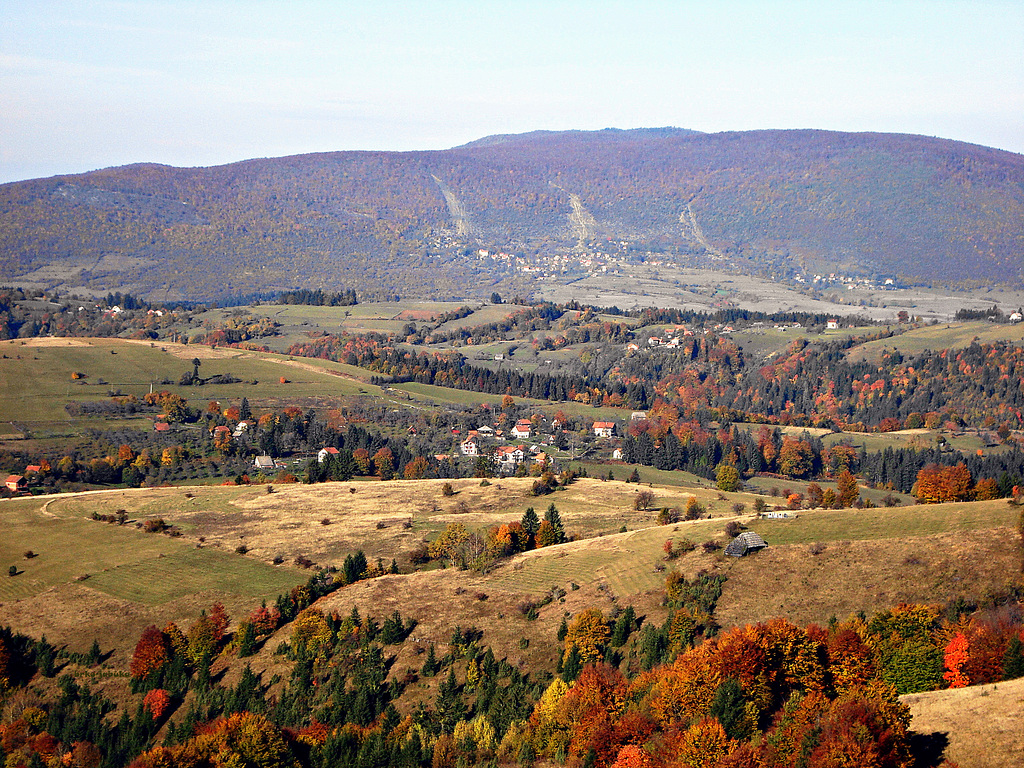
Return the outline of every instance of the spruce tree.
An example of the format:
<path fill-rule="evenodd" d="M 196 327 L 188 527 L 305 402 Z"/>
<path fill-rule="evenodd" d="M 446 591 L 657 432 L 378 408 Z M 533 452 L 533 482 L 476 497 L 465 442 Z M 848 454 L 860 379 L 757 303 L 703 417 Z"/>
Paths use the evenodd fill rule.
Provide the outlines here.
<path fill-rule="evenodd" d="M 553 529 L 555 534 L 555 539 L 556 543 L 564 543 L 566 540 L 564 529 L 559 513 L 553 501 L 549 506 L 545 514 L 545 520 L 551 523 Z"/>
<path fill-rule="evenodd" d="M 738 682 L 733 678 L 727 678 L 716 690 L 710 709 L 710 714 L 717 719 L 730 739 L 746 740 L 750 733 L 750 724 L 746 712 L 742 690 Z"/>
<path fill-rule="evenodd" d="M 529 539 L 532 540 L 536 534 L 540 524 L 539 518 L 532 506 L 527 508 L 522 517 L 521 524 Z"/>
<path fill-rule="evenodd" d="M 1003 661 L 1003 680 L 1009 680 L 1024 677 L 1024 646 L 1019 637 L 1014 636 L 1008 644 Z"/>
<path fill-rule="evenodd" d="M 436 712 L 443 732 L 452 733 L 456 724 L 464 718 L 466 713 L 466 707 L 459 692 L 457 683 L 454 674 L 454 669 L 450 667 L 448 676 L 438 688 L 438 693 L 435 703 Z"/>
<path fill-rule="evenodd" d="M 620 647 L 624 645 L 633 629 L 633 625 L 635 621 L 635 613 L 633 607 L 629 605 L 617 619 L 611 636 L 610 645 L 613 647 Z"/>
<path fill-rule="evenodd" d="M 256 651 L 256 635 L 254 626 L 251 622 L 247 621 L 241 623 L 239 635 L 238 653 L 239 657 L 247 657 L 253 655 Z"/>
<path fill-rule="evenodd" d="M 427 657 L 421 670 L 421 672 L 424 676 L 429 677 L 435 675 L 439 669 L 439 665 L 437 661 L 434 645 L 431 643 L 428 649 Z"/>
<path fill-rule="evenodd" d="M 564 661 L 562 669 L 562 678 L 567 683 L 572 683 L 578 676 L 581 670 L 582 666 L 577 646 L 573 645 Z"/>

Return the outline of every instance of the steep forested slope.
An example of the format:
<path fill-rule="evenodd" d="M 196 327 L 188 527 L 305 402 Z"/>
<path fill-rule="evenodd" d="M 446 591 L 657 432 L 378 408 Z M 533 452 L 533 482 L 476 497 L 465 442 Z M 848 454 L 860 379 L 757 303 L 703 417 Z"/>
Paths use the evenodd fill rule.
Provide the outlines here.
<path fill-rule="evenodd" d="M 86 285 L 105 290 L 130 285 L 139 293 L 217 297 L 300 286 L 453 295 L 526 286 L 504 262 L 480 261 L 464 254 L 479 244 L 529 255 L 611 240 L 678 254 L 707 254 L 753 268 L 861 271 L 930 280 L 1020 281 L 1024 248 L 1024 157 L 1009 152 L 919 136 L 798 131 L 703 134 L 675 129 L 548 133 L 495 137 L 445 151 L 400 153 L 348 152 L 253 160 L 220 167 L 185 169 L 143 164 L 0 186 L 0 280 L 26 276 L 51 285 Z"/>

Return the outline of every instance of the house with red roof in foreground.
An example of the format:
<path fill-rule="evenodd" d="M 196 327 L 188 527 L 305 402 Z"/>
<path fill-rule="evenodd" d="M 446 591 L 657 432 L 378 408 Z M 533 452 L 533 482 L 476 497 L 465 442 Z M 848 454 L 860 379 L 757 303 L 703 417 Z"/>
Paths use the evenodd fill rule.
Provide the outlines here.
<path fill-rule="evenodd" d="M 24 476 L 20 475 L 9 475 L 5 481 L 6 488 L 13 492 L 18 493 L 25 492 L 27 489 L 27 482 Z"/>

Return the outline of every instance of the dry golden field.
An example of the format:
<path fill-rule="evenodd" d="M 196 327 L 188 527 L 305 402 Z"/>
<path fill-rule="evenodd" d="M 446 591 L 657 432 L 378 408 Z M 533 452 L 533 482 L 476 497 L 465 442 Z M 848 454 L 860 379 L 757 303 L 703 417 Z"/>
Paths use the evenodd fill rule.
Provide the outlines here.
<path fill-rule="evenodd" d="M 176 621 L 185 626 L 218 599 L 235 620 L 308 578 L 309 572 L 293 564 L 300 554 L 321 564 L 340 566 L 346 556 L 361 548 L 371 558 L 396 559 L 403 573 L 350 584 L 320 600 L 320 609 L 347 613 L 353 609 L 381 621 L 394 611 L 419 622 L 410 642 L 398 648 L 392 676 L 422 667 L 421 653 L 433 642 L 443 654 L 455 626 L 479 628 L 496 654 L 524 670 L 553 669 L 557 651 L 555 633 L 562 618 L 592 606 L 607 611 L 631 604 L 647 622 L 664 621 L 663 588 L 666 569 L 719 571 L 728 576 L 715 616 L 723 627 L 785 616 L 797 623 L 823 622 L 862 610 L 869 614 L 907 600 L 939 604 L 959 597 L 982 601 L 1019 583 L 1021 552 L 1013 531 L 1018 511 L 1002 501 L 885 509 L 802 512 L 791 520 L 761 520 L 731 514 L 738 500 L 750 507 L 753 496 L 677 486 L 654 486 L 655 506 L 683 506 L 692 494 L 713 513 L 710 519 L 658 526 L 655 512 L 632 509 L 637 485 L 586 478 L 549 496 L 531 497 L 532 479 L 453 480 L 454 496 L 444 496 L 442 480 L 332 483 L 319 485 L 188 487 L 96 492 L 1 501 L 0 563 L 17 562 L 19 574 L 0 583 L 0 623 L 84 652 L 95 637 L 111 656 L 92 684 L 116 696 L 134 643 L 146 625 Z M 918 734 L 949 733 L 950 755 L 964 766 L 1020 765 L 1020 737 L 1005 733 L 1020 720 L 1021 687 L 1002 683 L 996 688 L 928 694 L 910 699 Z M 516 555 L 486 574 L 442 568 L 409 573 L 408 551 L 455 520 L 476 532 L 520 518 L 527 505 L 542 513 L 554 501 L 574 542 Z M 698 548 L 669 563 L 661 547 L 667 539 L 726 543 L 724 524 L 739 520 L 769 539 L 769 549 L 739 560 Z M 291 634 L 285 625 L 247 663 L 267 678 L 288 671 L 274 649 Z M 133 524 L 158 517 L 179 528 L 180 537 L 145 533 Z M 401 708 L 428 699 L 437 679 L 417 681 Z M 130 524 L 118 527 L 90 517 L 126 510 Z M 241 671 L 238 660 L 225 659 L 215 669 L 229 682 Z M 522 607 L 556 594 L 530 621 Z M 39 556 L 24 559 L 29 548 Z"/>
<path fill-rule="evenodd" d="M 1017 768 L 1024 764 L 1024 678 L 1001 683 L 908 695 L 901 698 L 910 707 L 913 718 L 912 729 L 918 734 L 931 737 L 940 743 L 948 741 L 945 753 L 947 758 L 957 762 L 961 768 Z"/>

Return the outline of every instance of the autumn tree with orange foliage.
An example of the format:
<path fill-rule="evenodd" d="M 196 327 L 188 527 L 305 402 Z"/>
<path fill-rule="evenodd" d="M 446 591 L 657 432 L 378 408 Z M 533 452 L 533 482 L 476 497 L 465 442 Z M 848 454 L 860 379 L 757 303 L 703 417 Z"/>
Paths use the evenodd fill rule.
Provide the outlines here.
<path fill-rule="evenodd" d="M 956 688 L 967 687 L 971 682 L 962 669 L 969 659 L 969 649 L 968 638 L 961 632 L 957 632 L 947 645 L 944 654 L 944 666 L 946 670 L 943 675 L 943 679 L 947 682 L 950 688 Z"/>
<path fill-rule="evenodd" d="M 144 698 L 143 702 L 143 706 L 151 715 L 155 721 L 159 721 L 168 710 L 171 704 L 171 700 L 169 695 L 164 689 L 156 688 L 148 692 Z"/>
<path fill-rule="evenodd" d="M 132 677 L 138 680 L 144 679 L 163 668 L 171 660 L 172 652 L 169 641 L 166 635 L 154 625 L 145 628 L 134 650 L 129 666 Z"/>
<path fill-rule="evenodd" d="M 263 715 L 245 712 L 219 718 L 199 728 L 196 735 L 184 743 L 174 747 L 158 746 L 144 753 L 132 763 L 132 768 L 175 768 L 189 766 L 251 766 L 255 768 L 297 768 L 298 763 L 288 746 L 280 729 Z"/>
<path fill-rule="evenodd" d="M 945 467 L 934 464 L 930 464 L 921 469 L 918 473 L 913 492 L 920 503 L 939 503 L 946 502 L 967 501 L 972 498 L 974 488 L 970 472 L 965 464 L 961 463 L 951 467 Z"/>

